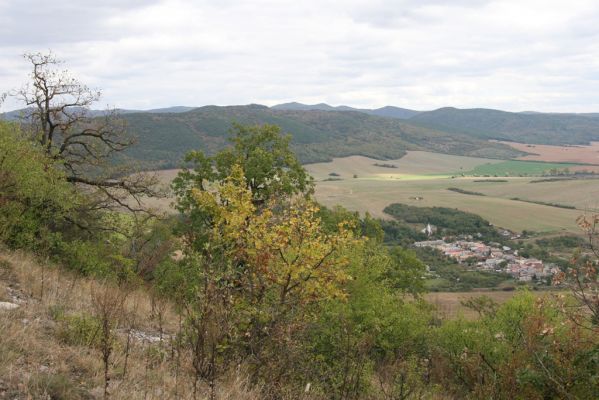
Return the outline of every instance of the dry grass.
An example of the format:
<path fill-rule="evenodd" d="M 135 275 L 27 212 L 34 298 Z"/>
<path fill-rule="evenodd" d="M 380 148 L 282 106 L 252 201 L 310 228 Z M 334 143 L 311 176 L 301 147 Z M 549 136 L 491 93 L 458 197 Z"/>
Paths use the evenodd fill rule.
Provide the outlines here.
<path fill-rule="evenodd" d="M 479 317 L 477 312 L 464 306 L 461 302 L 474 298 L 482 296 L 487 296 L 500 305 L 511 299 L 520 292 L 516 291 L 489 291 L 479 290 L 481 291 L 461 292 L 433 292 L 425 294 L 425 299 L 436 307 L 437 312 L 440 318 L 447 319 L 455 318 L 461 316 L 467 319 L 475 319 Z M 550 291 L 540 291 L 534 293 L 539 297 L 555 295 L 562 292 Z"/>
<path fill-rule="evenodd" d="M 462 316 L 468 319 L 474 319 L 479 316 L 475 311 L 463 306 L 461 302 L 473 298 L 483 296 L 487 296 L 499 304 L 503 304 L 516 295 L 517 291 L 473 291 L 471 292 L 439 292 L 427 293 L 425 297 L 427 301 L 435 306 L 440 317 L 445 318 L 454 318 L 458 316 Z"/>
<path fill-rule="evenodd" d="M 65 321 L 79 321 L 78 316 L 89 316 L 93 322 L 94 308 L 91 294 L 107 290 L 104 283 L 80 277 L 55 267 L 44 267 L 30 256 L 19 252 L 0 251 L 0 262 L 4 266 L 0 273 L 0 291 L 7 300 L 20 303 L 20 308 L 10 311 L 0 310 L 0 398 L 21 399 L 41 398 L 62 399 L 87 399 L 102 398 L 104 381 L 101 353 L 97 346 L 77 344 L 65 339 Z M 126 300 L 118 322 L 117 338 L 110 364 L 109 394 L 111 399 L 145 399 L 190 398 L 193 385 L 188 355 L 184 349 L 177 348 L 171 339 L 177 331 L 179 319 L 168 304 L 163 304 L 161 324 L 154 318 L 157 308 L 146 291 L 139 289 L 126 292 Z M 257 399 L 260 395 L 248 389 L 242 373 L 237 373 L 218 386 L 217 399 Z M 129 329 L 134 333 L 130 336 L 126 375 L 124 370 Z M 198 398 L 206 398 L 207 388 L 200 386 Z M 162 340 L 158 340 L 160 328 L 164 330 Z M 122 291 L 123 289 L 111 287 L 110 291 Z"/>
<path fill-rule="evenodd" d="M 125 297 L 123 309 L 118 317 L 118 326 L 113 355 L 110 362 L 108 393 L 110 399 L 120 400 L 155 399 L 192 399 L 193 375 L 189 351 L 175 345 L 175 335 L 178 331 L 179 319 L 169 303 L 156 304 L 145 289 L 127 290 L 76 275 L 45 262 L 39 262 L 29 254 L 0 250 L 0 288 L 11 302 L 19 303 L 19 308 L 9 311 L 0 309 L 0 399 L 103 399 L 104 377 L 102 354 L 96 337 L 83 344 L 87 339 L 84 321 L 92 321 L 101 307 L 93 301 L 101 298 L 101 303 L 111 303 L 104 297 L 108 295 L 120 300 Z M 241 366 L 227 374 L 216 384 L 216 400 L 255 400 L 263 398 L 259 388 L 251 387 Z M 284 399 L 316 400 L 322 398 L 314 393 L 305 393 L 301 389 L 299 393 L 289 393 Z M 209 391 L 207 386 L 200 384 L 197 399 L 207 399 Z M 434 390 L 426 398 L 439 400 L 448 398 Z M 79 330 L 69 330 L 69 322 L 80 322 Z M 163 315 L 160 323 L 156 317 L 158 307 Z M 163 341 L 158 339 L 163 328 Z M 135 334 L 127 335 L 131 329 Z"/>

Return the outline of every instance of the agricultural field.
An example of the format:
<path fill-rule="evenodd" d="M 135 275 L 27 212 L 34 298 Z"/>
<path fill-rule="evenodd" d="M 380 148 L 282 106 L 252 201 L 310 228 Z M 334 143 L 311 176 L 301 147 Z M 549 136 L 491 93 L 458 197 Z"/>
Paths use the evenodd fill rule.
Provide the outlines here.
<path fill-rule="evenodd" d="M 486 164 L 502 163 L 504 160 L 494 160 L 482 158 L 448 155 L 421 151 L 411 151 L 400 159 L 383 161 L 361 156 L 353 156 L 341 158 L 336 158 L 331 162 L 305 164 L 306 168 L 317 181 L 329 178 L 331 173 L 338 173 L 340 178 L 351 178 L 356 174 L 359 178 L 376 179 L 414 179 L 418 180 L 427 179 L 435 179 L 441 177 L 448 177 L 454 174 L 472 170 L 478 166 Z M 389 165 L 384 167 L 379 165 Z"/>
<path fill-rule="evenodd" d="M 585 146 L 580 145 L 560 146 L 530 144 L 510 142 L 500 142 L 518 150 L 526 152 L 531 154 L 517 158 L 521 160 L 544 161 L 548 162 L 569 163 L 575 163 L 594 164 L 594 166 L 581 166 L 573 169 L 587 169 L 599 172 L 599 142 L 594 142 L 589 145 Z"/>
<path fill-rule="evenodd" d="M 546 174 L 551 170 L 556 170 L 561 171 L 567 169 L 572 169 L 581 167 L 581 164 L 565 163 L 556 163 L 533 161 L 507 160 L 509 161 L 486 163 L 481 165 L 477 165 L 473 170 L 464 172 L 466 175 L 491 176 L 529 176 Z"/>
<path fill-rule="evenodd" d="M 475 177 L 458 177 L 463 173 L 483 168 L 501 167 L 507 161 L 412 151 L 401 159 L 382 161 L 360 156 L 338 158 L 331 162 L 304 165 L 316 182 L 316 199 L 326 206 L 341 205 L 351 210 L 369 213 L 378 218 L 391 218 L 382 211 L 390 203 L 403 203 L 416 206 L 441 206 L 454 208 L 478 214 L 497 226 L 516 231 L 528 230 L 546 233 L 580 233 L 575 221 L 583 213 L 599 210 L 599 180 L 571 180 L 535 183 L 529 183 L 538 178 L 528 177 L 509 177 L 498 179 Z M 155 172 L 165 186 L 175 177 L 178 170 L 165 170 Z M 152 200 L 150 205 L 161 210 L 168 210 L 173 198 Z M 578 209 L 567 209 L 513 200 L 512 198 L 573 206 Z M 485 196 L 456 192 L 447 188 L 457 188 L 467 192 L 476 192 Z"/>
<path fill-rule="evenodd" d="M 509 177 L 495 180 L 472 177 L 456 177 L 462 171 L 471 171 L 483 166 L 500 165 L 506 161 L 446 155 L 424 152 L 409 152 L 403 159 L 383 162 L 397 168 L 373 166 L 380 161 L 358 156 L 336 159 L 332 162 L 305 165 L 307 169 L 317 180 L 316 198 L 327 207 L 340 204 L 351 210 L 371 213 L 374 217 L 389 218 L 382 210 L 391 203 L 402 203 L 418 206 L 441 206 L 454 208 L 478 214 L 497 226 L 516 231 L 526 230 L 547 233 L 580 233 L 575 219 L 585 212 L 599 209 L 599 180 L 578 180 L 555 182 L 529 183 L 536 178 L 528 177 Z M 511 199 L 516 197 L 526 200 L 575 206 L 579 209 L 565 209 Z M 451 187 L 484 194 L 483 197 L 446 190 Z"/>

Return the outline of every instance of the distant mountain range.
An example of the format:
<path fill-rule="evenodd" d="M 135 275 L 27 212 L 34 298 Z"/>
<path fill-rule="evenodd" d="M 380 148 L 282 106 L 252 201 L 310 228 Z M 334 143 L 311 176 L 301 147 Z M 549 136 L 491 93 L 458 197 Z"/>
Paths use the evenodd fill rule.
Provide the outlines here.
<path fill-rule="evenodd" d="M 109 110 L 89 110 L 88 112 L 90 116 L 97 117 L 106 115 L 109 113 L 114 112 L 121 115 L 125 114 L 138 113 L 180 113 L 189 111 L 194 109 L 197 107 L 181 106 L 172 106 L 172 107 L 152 109 L 148 110 L 119 109 Z M 29 109 L 21 109 L 2 113 L 0 113 L 0 118 L 7 120 L 18 120 L 22 118 L 27 115 Z"/>
<path fill-rule="evenodd" d="M 422 112 L 420 111 L 391 106 L 387 106 L 376 109 L 364 109 L 354 108 L 347 106 L 333 106 L 323 103 L 312 105 L 308 105 L 295 102 L 286 103 L 273 106 L 272 109 L 285 110 L 308 111 L 312 110 L 329 111 L 355 111 L 378 116 L 402 119 L 408 119 Z"/>
<path fill-rule="evenodd" d="M 423 150 L 451 154 L 498 158 L 512 158 L 523 154 L 508 146 L 490 141 L 491 139 L 536 144 L 586 144 L 592 141 L 599 141 L 599 114 L 569 114 L 526 112 L 517 113 L 488 109 L 460 109 L 447 107 L 431 111 L 418 111 L 391 106 L 375 109 L 359 109 L 346 106 L 334 107 L 323 103 L 312 105 L 288 103 L 269 107 L 259 105 L 187 107 L 181 106 L 149 110 L 117 110 L 128 124 L 130 133 L 138 138 L 138 144 L 129 151 L 129 155 L 153 168 L 178 167 L 184 154 L 193 149 L 201 149 L 209 153 L 214 153 L 227 145 L 227 137 L 233 122 L 245 124 L 277 124 L 283 131 L 292 135 L 292 147 L 302 162 L 328 161 L 333 157 L 360 155 L 381 159 L 399 158 L 408 150 Z M 17 119 L 24 113 L 20 110 L 2 114 L 4 119 Z M 107 112 L 94 110 L 91 115 L 100 116 Z"/>
<path fill-rule="evenodd" d="M 507 146 L 482 139 L 413 125 L 404 120 L 377 116 L 355 111 L 336 112 L 317 110 L 281 110 L 258 105 L 241 106 L 206 106 L 182 113 L 134 113 L 121 115 L 127 122 L 131 133 L 138 137 L 138 143 L 129 153 L 132 157 L 164 168 L 177 166 L 185 153 L 193 149 L 200 149 L 212 154 L 227 145 L 227 138 L 233 122 L 244 124 L 274 124 L 280 126 L 283 132 L 292 134 L 292 148 L 303 163 L 325 161 L 332 158 L 353 155 L 362 155 L 379 159 L 394 159 L 403 156 L 407 150 L 424 150 L 443 153 L 498 158 L 508 158 L 523 154 Z"/>
<path fill-rule="evenodd" d="M 597 114 L 525 113 L 517 113 L 486 109 L 460 109 L 447 107 L 432 111 L 421 113 L 410 118 L 409 122 L 416 125 L 440 130 L 451 133 L 457 133 L 483 139 L 489 139 L 511 141 L 524 143 L 560 145 L 569 144 L 587 144 L 591 141 L 599 141 L 599 119 Z"/>

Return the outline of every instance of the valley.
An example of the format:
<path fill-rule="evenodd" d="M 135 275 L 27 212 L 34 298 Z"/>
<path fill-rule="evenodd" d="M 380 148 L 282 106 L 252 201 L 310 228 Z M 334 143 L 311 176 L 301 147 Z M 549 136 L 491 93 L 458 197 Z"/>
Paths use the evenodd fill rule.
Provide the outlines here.
<path fill-rule="evenodd" d="M 398 168 L 375 167 L 376 160 L 357 156 L 338 159 L 328 163 L 307 164 L 306 168 L 316 179 L 316 199 L 326 206 L 340 204 L 353 211 L 368 212 L 377 218 L 390 218 L 382 210 L 391 203 L 402 203 L 417 206 L 442 206 L 475 213 L 497 226 L 516 231 L 526 230 L 546 233 L 557 232 L 580 233 L 575 219 L 586 210 L 596 209 L 599 192 L 599 185 L 589 185 L 589 181 L 575 180 L 560 182 L 543 182 L 531 184 L 533 177 L 503 177 L 499 179 L 479 177 L 455 177 L 458 172 L 472 170 L 482 166 L 500 165 L 503 161 L 446 155 L 424 152 L 409 152 L 404 158 L 385 162 Z M 566 204 L 578 208 L 573 210 L 514 200 L 518 198 L 541 202 Z M 479 192 L 485 196 L 475 196 L 448 190 L 452 186 L 466 191 Z M 331 172 L 339 175 L 329 181 Z"/>
<path fill-rule="evenodd" d="M 599 46 L 599 6 L 597 2 L 469 1 L 286 2 L 226 1 L 32 2 L 0 0 L 3 40 L 0 44 L 0 398 L 15 400 L 360 400 L 599 399 Z"/>

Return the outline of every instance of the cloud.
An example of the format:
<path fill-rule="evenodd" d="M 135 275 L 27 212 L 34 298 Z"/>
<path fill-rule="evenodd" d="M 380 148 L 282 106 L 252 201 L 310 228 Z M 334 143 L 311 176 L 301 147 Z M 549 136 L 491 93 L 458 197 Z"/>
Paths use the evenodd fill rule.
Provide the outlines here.
<path fill-rule="evenodd" d="M 180 104 L 192 105 L 261 103 L 269 105 L 284 101 L 325 102 L 363 107 L 377 107 L 389 104 L 420 109 L 430 109 L 444 106 L 500 108 L 510 110 L 572 111 L 599 111 L 599 7 L 591 0 L 554 1 L 516 0 L 493 1 L 479 0 L 443 1 L 439 0 L 303 1 L 280 0 L 224 1 L 141 0 L 125 2 L 114 0 L 96 2 L 0 0 L 0 91 L 19 86 L 26 79 L 27 65 L 18 57 L 21 52 L 51 49 L 66 61 L 71 70 L 84 82 L 104 90 L 103 103 L 126 108 L 150 108 Z"/>

